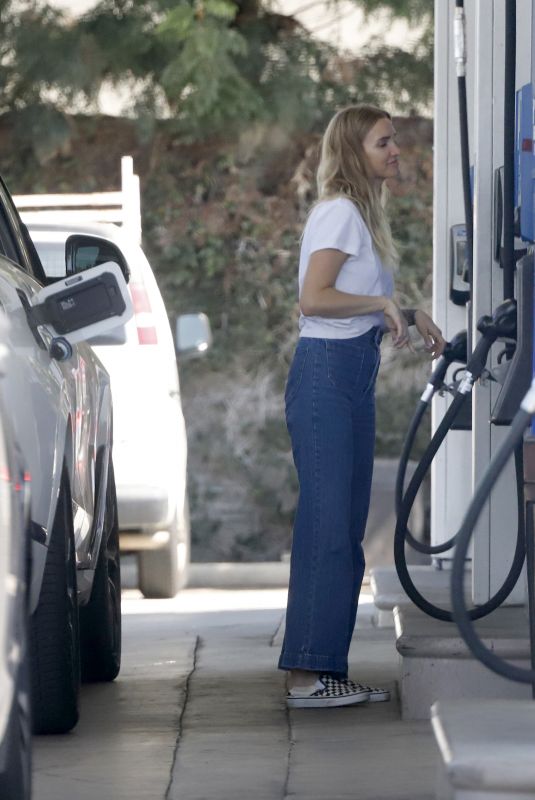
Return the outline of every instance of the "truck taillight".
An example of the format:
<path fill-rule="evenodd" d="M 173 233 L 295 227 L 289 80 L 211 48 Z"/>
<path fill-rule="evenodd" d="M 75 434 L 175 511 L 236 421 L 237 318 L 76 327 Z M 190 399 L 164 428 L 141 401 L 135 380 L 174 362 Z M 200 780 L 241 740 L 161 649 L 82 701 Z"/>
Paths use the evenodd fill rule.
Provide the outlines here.
<path fill-rule="evenodd" d="M 158 343 L 157 330 L 154 321 L 152 309 L 148 293 L 143 283 L 131 283 L 129 287 L 133 305 L 137 331 L 139 345 L 154 345 Z"/>
<path fill-rule="evenodd" d="M 147 327 L 139 326 L 137 328 L 138 340 L 139 344 L 144 345 L 146 344 L 151 345 L 158 343 L 157 332 L 154 326 Z"/>

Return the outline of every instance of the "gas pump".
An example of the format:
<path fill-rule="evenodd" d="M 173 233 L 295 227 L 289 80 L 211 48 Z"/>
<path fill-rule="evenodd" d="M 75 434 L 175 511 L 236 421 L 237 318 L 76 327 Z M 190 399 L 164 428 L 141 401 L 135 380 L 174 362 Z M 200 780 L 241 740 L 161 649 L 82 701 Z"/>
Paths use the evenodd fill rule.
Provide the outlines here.
<path fill-rule="evenodd" d="M 535 241 L 534 177 L 535 157 L 533 88 L 535 77 L 532 38 L 532 82 L 521 88 L 516 97 L 516 131 L 514 155 L 514 213 L 509 216 L 508 244 L 502 236 L 499 224 L 495 229 L 495 244 L 505 273 L 508 261 L 517 261 L 518 331 L 516 350 L 508 363 L 503 386 L 492 414 L 494 424 L 510 424 L 510 430 L 481 478 L 457 535 L 451 577 L 451 597 L 453 617 L 465 642 L 475 657 L 495 673 L 515 681 L 532 684 L 532 692 L 535 699 L 535 339 L 534 287 L 535 251 L 524 249 Z M 526 566 L 531 666 L 526 669 L 510 663 L 499 657 L 484 644 L 474 628 L 464 595 L 463 575 L 468 548 L 480 515 L 500 475 L 513 454 L 517 465 L 517 490 L 519 510 L 525 529 Z M 516 33 L 515 3 L 509 2 L 507 41 L 513 41 Z M 503 204 L 507 203 L 509 194 L 503 186 Z M 501 186 L 497 188 L 497 199 L 502 200 Z"/>
<path fill-rule="evenodd" d="M 400 464 L 396 497 L 398 516 L 394 541 L 395 563 L 401 584 L 414 603 L 428 614 L 438 619 L 452 621 L 451 611 L 434 606 L 416 589 L 408 570 L 405 555 L 405 541 L 421 552 L 432 554 L 444 552 L 457 544 L 457 534 L 439 545 L 431 546 L 417 542 L 408 529 L 408 519 L 419 488 L 436 453 L 470 394 L 474 382 L 482 375 L 491 346 L 497 340 L 505 341 L 504 360 L 493 376 L 503 385 L 492 412 L 491 422 L 498 425 L 509 425 L 530 380 L 532 359 L 533 303 L 533 257 L 521 260 L 517 273 L 518 306 L 512 298 L 515 284 L 515 263 L 527 250 L 515 247 L 514 232 L 533 242 L 533 132 L 529 127 L 530 148 L 526 145 L 529 115 L 526 111 L 531 94 L 525 87 L 519 94 L 515 108 L 515 41 L 516 19 L 514 3 L 508 2 L 506 21 L 505 93 L 509 98 L 504 104 L 504 166 L 497 176 L 495 206 L 495 243 L 504 277 L 504 300 L 491 317 L 481 317 L 476 328 L 482 335 L 467 364 L 466 374 L 421 460 L 406 491 L 403 487 L 407 455 L 415 434 L 414 426 L 423 415 L 418 408 L 409 430 Z M 466 111 L 464 8 L 463 0 L 456 0 L 454 35 L 459 94 L 461 145 L 466 226 L 455 226 L 452 233 L 455 246 L 451 272 L 450 299 L 457 303 L 470 300 L 472 289 L 472 261 L 471 256 L 472 220 L 470 168 L 468 152 L 468 129 Z M 519 454 L 516 459 L 518 526 L 514 558 L 505 582 L 490 599 L 466 613 L 471 620 L 487 615 L 505 600 L 514 587 L 521 573 L 524 557 L 524 530 L 522 461 Z M 466 229 L 466 246 L 462 248 L 462 235 Z M 428 389 L 420 402 L 435 392 Z M 461 284 L 466 278 L 469 287 L 464 291 Z M 465 255 L 466 266 L 459 266 Z"/>

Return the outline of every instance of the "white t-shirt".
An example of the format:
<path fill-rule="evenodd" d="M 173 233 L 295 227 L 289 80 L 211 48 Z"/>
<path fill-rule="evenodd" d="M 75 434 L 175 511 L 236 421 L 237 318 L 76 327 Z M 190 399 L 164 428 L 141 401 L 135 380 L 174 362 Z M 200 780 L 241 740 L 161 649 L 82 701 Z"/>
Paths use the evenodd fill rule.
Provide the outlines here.
<path fill-rule="evenodd" d="M 357 207 L 349 198 L 338 197 L 318 203 L 309 215 L 302 238 L 299 269 L 299 294 L 301 294 L 304 279 L 311 253 L 323 249 L 336 249 L 349 255 L 336 278 L 335 288 L 343 292 L 359 295 L 393 296 L 393 275 L 385 269 L 375 250 L 371 236 Z M 366 315 L 358 315 L 346 318 L 332 318 L 300 315 L 299 326 L 301 336 L 317 338 L 351 338 L 361 335 L 374 326 L 384 327 L 384 314 L 380 312 Z"/>

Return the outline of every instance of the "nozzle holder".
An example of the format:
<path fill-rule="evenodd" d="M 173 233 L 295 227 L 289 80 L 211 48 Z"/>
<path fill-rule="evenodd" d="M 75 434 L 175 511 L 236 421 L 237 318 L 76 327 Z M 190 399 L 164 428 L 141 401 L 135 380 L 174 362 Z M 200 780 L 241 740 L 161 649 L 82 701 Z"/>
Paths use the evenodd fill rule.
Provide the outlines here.
<path fill-rule="evenodd" d="M 492 316 L 484 315 L 478 320 L 477 329 L 485 338 L 492 338 L 493 342 L 500 338 L 516 340 L 517 328 L 517 302 L 513 299 L 507 299 L 494 310 Z"/>
<path fill-rule="evenodd" d="M 484 315 L 478 320 L 477 329 L 482 335 L 468 360 L 466 374 L 471 376 L 472 383 L 479 379 L 485 367 L 489 352 L 494 342 L 500 339 L 506 339 L 516 341 L 517 331 L 517 305 L 515 300 L 509 299 L 499 305 L 491 315 Z"/>

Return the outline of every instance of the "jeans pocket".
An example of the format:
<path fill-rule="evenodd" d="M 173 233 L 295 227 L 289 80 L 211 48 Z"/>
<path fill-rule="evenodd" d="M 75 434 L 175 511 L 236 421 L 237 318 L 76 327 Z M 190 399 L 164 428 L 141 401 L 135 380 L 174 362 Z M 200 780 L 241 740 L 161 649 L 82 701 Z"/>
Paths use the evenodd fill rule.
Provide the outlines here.
<path fill-rule="evenodd" d="M 373 345 L 365 346 L 352 344 L 337 340 L 331 340 L 326 342 L 327 366 L 327 376 L 330 383 L 340 391 L 348 395 L 354 400 L 365 396 L 374 386 L 380 364 L 380 350 Z"/>
<path fill-rule="evenodd" d="M 357 388 L 361 386 L 363 379 L 367 384 L 371 376 L 368 368 L 369 362 L 368 349 L 360 346 L 352 346 L 338 340 L 328 340 L 326 343 L 327 377 L 332 386 L 343 392 L 353 394 Z"/>
<path fill-rule="evenodd" d="M 285 394 L 285 405 L 288 406 L 296 396 L 300 387 L 309 351 L 309 347 L 298 345 L 295 352 L 289 372 L 286 385 Z"/>

